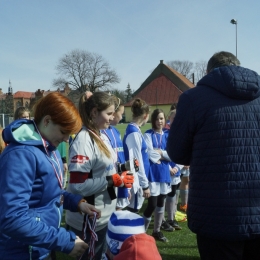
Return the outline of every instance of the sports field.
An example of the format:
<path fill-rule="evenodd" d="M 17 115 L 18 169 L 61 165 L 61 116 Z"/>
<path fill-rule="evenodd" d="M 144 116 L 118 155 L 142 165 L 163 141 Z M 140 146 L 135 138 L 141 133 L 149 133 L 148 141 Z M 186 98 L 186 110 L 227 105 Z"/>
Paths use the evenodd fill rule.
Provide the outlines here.
<path fill-rule="evenodd" d="M 179 223 L 183 230 L 168 232 L 161 230 L 166 237 L 169 241 L 168 243 L 160 242 L 156 242 L 158 249 L 161 255 L 163 260 L 200 260 L 199 254 L 197 248 L 196 240 L 196 236 L 189 230 L 187 226 L 187 222 L 181 222 Z M 75 259 L 61 253 L 57 253 L 57 260 L 70 260 Z M 127 124 L 119 124 L 117 127 L 121 134 L 122 139 L 125 131 Z M 140 128 L 143 133 L 152 126 L 149 123 Z M 153 227 L 153 222 L 151 222 L 150 226 L 147 233 L 152 235 Z M 142 212 L 146 206 L 146 202 L 145 202 L 142 209 L 140 213 L 142 216 Z M 63 218 L 62 226 L 66 225 Z"/>

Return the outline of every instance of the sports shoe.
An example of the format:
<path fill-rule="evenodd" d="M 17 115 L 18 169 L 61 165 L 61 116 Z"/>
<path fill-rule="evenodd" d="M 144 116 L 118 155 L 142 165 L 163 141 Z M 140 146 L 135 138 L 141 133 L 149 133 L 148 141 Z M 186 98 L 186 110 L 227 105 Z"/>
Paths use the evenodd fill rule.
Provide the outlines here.
<path fill-rule="evenodd" d="M 153 231 L 152 235 L 155 239 L 156 240 L 164 242 L 169 242 L 167 238 L 163 235 L 163 233 L 159 231 L 160 232 L 157 232 Z"/>
<path fill-rule="evenodd" d="M 174 219 L 175 220 L 167 220 L 167 223 L 171 226 L 176 230 L 180 230 L 183 229 L 179 226 L 178 222 Z"/>
<path fill-rule="evenodd" d="M 161 225 L 161 229 L 165 230 L 166 231 L 170 231 L 170 232 L 175 230 L 170 224 L 165 221 L 163 221 Z"/>
<path fill-rule="evenodd" d="M 183 205 L 180 205 L 180 210 L 186 212 L 187 210 L 187 204 Z"/>

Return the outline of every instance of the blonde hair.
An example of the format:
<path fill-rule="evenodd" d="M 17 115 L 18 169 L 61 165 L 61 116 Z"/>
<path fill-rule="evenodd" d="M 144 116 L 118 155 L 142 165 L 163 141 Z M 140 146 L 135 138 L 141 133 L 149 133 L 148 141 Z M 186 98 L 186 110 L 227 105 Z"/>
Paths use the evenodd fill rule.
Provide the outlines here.
<path fill-rule="evenodd" d="M 14 115 L 14 120 L 20 119 L 23 113 L 27 112 L 29 115 L 30 117 L 30 112 L 28 108 L 26 107 L 20 106 L 22 107 L 18 107 L 15 112 Z"/>
<path fill-rule="evenodd" d="M 116 96 L 114 94 L 113 97 L 115 105 L 115 112 L 117 112 L 118 111 L 120 107 L 124 106 L 122 100 Z"/>
<path fill-rule="evenodd" d="M 0 126 L 0 155 L 2 153 L 5 147 L 5 145 L 4 141 L 2 137 L 3 128 Z"/>
<path fill-rule="evenodd" d="M 89 133 L 90 136 L 96 143 L 101 152 L 107 156 L 110 159 L 111 155 L 109 150 L 103 141 L 99 138 L 98 137 L 100 134 L 99 130 L 96 126 L 92 119 L 91 112 L 95 107 L 99 113 L 100 112 L 115 104 L 113 96 L 110 95 L 104 92 L 96 92 L 91 95 L 92 96 L 87 95 L 87 93 L 82 94 L 79 101 L 79 112 L 84 126 L 85 126 L 90 130 Z"/>

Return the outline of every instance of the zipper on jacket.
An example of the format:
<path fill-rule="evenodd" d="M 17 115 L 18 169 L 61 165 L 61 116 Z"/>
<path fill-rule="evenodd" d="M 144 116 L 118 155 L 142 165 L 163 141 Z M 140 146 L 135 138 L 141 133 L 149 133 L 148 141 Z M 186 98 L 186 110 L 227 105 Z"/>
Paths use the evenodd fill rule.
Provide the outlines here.
<path fill-rule="evenodd" d="M 61 221 L 61 213 L 59 208 L 57 207 L 56 207 L 58 211 L 58 215 L 59 219 L 58 228 L 60 227 Z"/>
<path fill-rule="evenodd" d="M 29 246 L 29 252 L 30 260 L 32 260 L 32 246 Z"/>
<path fill-rule="evenodd" d="M 29 245 L 29 252 L 30 260 L 32 260 L 32 256 L 33 246 Z M 36 217 L 36 221 L 40 221 L 40 217 Z"/>

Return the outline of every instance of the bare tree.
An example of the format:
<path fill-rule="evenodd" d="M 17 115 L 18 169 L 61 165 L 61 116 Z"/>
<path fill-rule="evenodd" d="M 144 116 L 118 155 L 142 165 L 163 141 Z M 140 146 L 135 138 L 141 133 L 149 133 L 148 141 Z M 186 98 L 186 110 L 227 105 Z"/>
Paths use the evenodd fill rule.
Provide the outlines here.
<path fill-rule="evenodd" d="M 194 67 L 195 79 L 196 84 L 200 79 L 206 75 L 207 69 L 207 62 L 202 60 L 197 62 L 196 62 Z"/>
<path fill-rule="evenodd" d="M 60 77 L 53 80 L 53 85 L 56 87 L 63 88 L 67 82 L 73 89 L 77 90 L 81 93 L 87 90 L 94 92 L 97 90 L 108 90 L 111 88 L 111 84 L 119 83 L 120 81 L 119 77 L 115 71 L 111 69 L 109 64 L 102 56 L 98 54 L 76 49 L 65 55 L 60 59 L 56 67 L 57 73 Z"/>
<path fill-rule="evenodd" d="M 174 69 L 186 77 L 186 78 L 191 79 L 192 77 L 193 63 L 193 62 L 185 60 L 184 61 L 178 60 L 175 60 L 167 62 L 167 65 Z"/>

